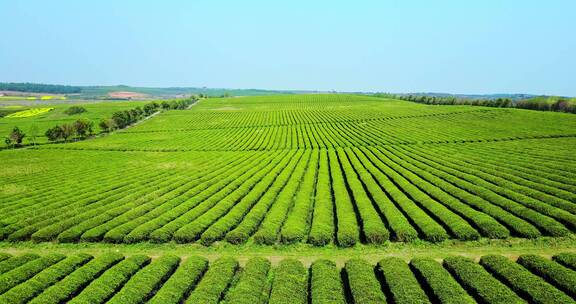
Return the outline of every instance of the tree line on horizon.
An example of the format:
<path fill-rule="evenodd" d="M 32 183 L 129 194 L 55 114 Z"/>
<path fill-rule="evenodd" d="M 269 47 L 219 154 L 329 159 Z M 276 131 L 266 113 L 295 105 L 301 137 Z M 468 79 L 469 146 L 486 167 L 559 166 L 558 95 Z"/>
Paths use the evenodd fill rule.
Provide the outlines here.
<path fill-rule="evenodd" d="M 378 97 L 391 98 L 424 104 L 433 105 L 466 105 L 507 108 L 517 108 L 544 111 L 550 111 L 570 113 L 576 113 L 576 102 L 564 97 L 541 97 L 519 100 L 517 101 L 510 98 L 481 99 L 479 98 L 460 98 L 453 96 L 446 97 L 422 95 L 400 95 L 381 93 L 377 93 L 372 96 Z M 553 100 L 549 100 L 549 98 L 554 98 Z"/>

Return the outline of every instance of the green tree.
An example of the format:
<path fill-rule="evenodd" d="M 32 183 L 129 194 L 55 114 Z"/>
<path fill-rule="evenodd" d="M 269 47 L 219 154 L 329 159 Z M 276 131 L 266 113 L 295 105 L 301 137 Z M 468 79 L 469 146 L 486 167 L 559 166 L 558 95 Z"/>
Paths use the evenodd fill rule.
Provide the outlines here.
<path fill-rule="evenodd" d="M 63 134 L 62 128 L 59 126 L 55 126 L 53 127 L 48 129 L 45 133 L 45 135 L 48 139 L 48 140 L 53 142 L 63 138 L 62 134 Z"/>
<path fill-rule="evenodd" d="M 10 145 L 14 148 L 20 146 L 21 146 L 23 140 L 25 136 L 26 136 L 24 132 L 17 127 L 14 127 L 13 129 L 5 140 L 5 144 Z"/>

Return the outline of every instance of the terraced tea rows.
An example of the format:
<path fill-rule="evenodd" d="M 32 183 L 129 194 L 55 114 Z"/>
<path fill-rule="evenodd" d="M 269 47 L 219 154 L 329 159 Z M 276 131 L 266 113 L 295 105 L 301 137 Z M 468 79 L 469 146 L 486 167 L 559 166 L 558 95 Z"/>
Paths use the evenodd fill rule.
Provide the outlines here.
<path fill-rule="evenodd" d="M 576 229 L 576 141 L 572 134 L 576 119 L 573 115 L 506 109 L 430 106 L 374 98 L 337 95 L 313 95 L 257 98 L 207 99 L 188 111 L 168 111 L 132 128 L 101 138 L 77 143 L 45 145 L 37 149 L 3 151 L 0 155 L 3 165 L 0 176 L 0 238 L 11 241 L 24 240 L 70 242 L 82 241 L 123 243 L 146 242 L 198 242 L 207 245 L 217 242 L 267 244 L 305 242 L 320 246 L 330 244 L 352 246 L 358 243 L 379 244 L 388 241 L 407 241 L 422 239 L 435 242 L 447 239 L 473 240 L 483 237 L 491 238 L 555 236 L 571 235 Z"/>
<path fill-rule="evenodd" d="M 535 255 L 521 255 L 516 262 L 505 257 L 496 255 L 483 256 L 478 263 L 465 257 L 447 257 L 441 262 L 426 258 L 415 258 L 408 263 L 397 257 L 384 257 L 375 266 L 362 259 L 349 259 L 342 268 L 329 260 L 316 260 L 308 268 L 296 259 L 284 259 L 274 266 L 266 258 L 251 258 L 242 267 L 234 258 L 223 257 L 209 263 L 205 258 L 194 256 L 183 259 L 168 254 L 154 259 L 144 255 L 123 256 L 117 253 L 107 253 L 95 257 L 85 254 L 53 254 L 40 256 L 33 254 L 16 256 L 0 253 L 0 303 L 219 303 L 289 303 L 293 304 L 316 303 L 459 303 L 574 303 L 576 298 L 576 254 L 565 253 L 557 255 L 551 260 Z"/>

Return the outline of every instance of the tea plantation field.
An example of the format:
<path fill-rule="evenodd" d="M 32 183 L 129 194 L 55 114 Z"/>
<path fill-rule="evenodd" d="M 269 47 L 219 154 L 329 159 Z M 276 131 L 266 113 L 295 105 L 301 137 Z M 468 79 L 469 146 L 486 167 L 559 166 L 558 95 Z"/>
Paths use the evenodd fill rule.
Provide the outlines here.
<path fill-rule="evenodd" d="M 485 255 L 477 262 L 464 257 L 447 257 L 441 262 L 427 258 L 414 258 L 409 263 L 397 257 L 384 257 L 375 265 L 361 259 L 350 259 L 340 268 L 332 260 L 320 259 L 306 266 L 296 259 L 284 259 L 273 265 L 266 258 L 252 258 L 241 266 L 235 258 L 225 257 L 210 262 L 205 258 L 193 256 L 182 259 L 173 255 L 165 255 L 152 259 L 145 255 L 124 256 L 117 253 L 109 253 L 96 257 L 86 254 L 48 254 L 44 255 L 28 254 L 13 256 L 0 253 L 0 303 L 225 303 L 289 303 L 293 304 L 316 303 L 449 303 L 573 303 L 576 296 L 576 254 L 557 254 L 552 260 L 536 255 L 521 255 L 516 262 L 500 255 Z"/>
<path fill-rule="evenodd" d="M 88 140 L 0 150 L 0 278 L 0 303 L 277 303 L 574 303 L 576 289 L 576 115 L 515 109 L 462 106 L 435 106 L 359 95 L 319 94 L 203 99 L 187 110 L 168 110 L 128 128 Z M 409 255 L 411 247 L 433 248 L 434 254 Z M 511 249 L 529 245 L 529 251 L 505 252 L 509 243 Z M 109 113 L 104 102 L 100 110 L 88 109 L 88 113 Z M 361 256 L 367 251 L 380 256 L 377 261 Z M 467 246 L 482 248 L 465 258 Z M 306 257 L 312 249 L 325 259 Z M 266 249 L 264 257 L 247 253 Z M 42 115 L 57 115 L 59 108 Z M 93 253 L 83 248 L 101 248 Z"/>
<path fill-rule="evenodd" d="M 568 236 L 576 229 L 576 116 L 569 114 L 459 106 L 430 106 L 376 98 L 341 95 L 306 95 L 302 96 L 208 99 L 189 110 L 167 111 L 137 126 L 98 139 L 1 152 L 3 167 L 0 177 L 0 238 L 11 241 L 104 242 L 122 243 L 155 242 L 201 243 L 207 245 L 220 241 L 236 244 L 248 242 L 267 244 L 305 242 L 320 246 L 330 244 L 347 247 L 360 243 L 380 244 L 389 240 L 406 242 L 420 239 L 436 242 L 448 239 L 473 240 L 484 237 L 498 239 L 511 237 Z"/>

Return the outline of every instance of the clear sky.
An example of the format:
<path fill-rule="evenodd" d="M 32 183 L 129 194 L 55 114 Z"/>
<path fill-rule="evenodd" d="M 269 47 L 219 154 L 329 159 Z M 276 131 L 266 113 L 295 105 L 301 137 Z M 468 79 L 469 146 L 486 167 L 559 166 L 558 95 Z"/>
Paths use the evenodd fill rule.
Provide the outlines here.
<path fill-rule="evenodd" d="M 408 1 L 221 1 L 69 0 L 0 0 L 0 81 L 53 83 L 83 85 L 191 86 L 206 87 L 359 91 L 481 93 L 532 93 L 576 96 L 576 0 L 560 0 Z"/>

